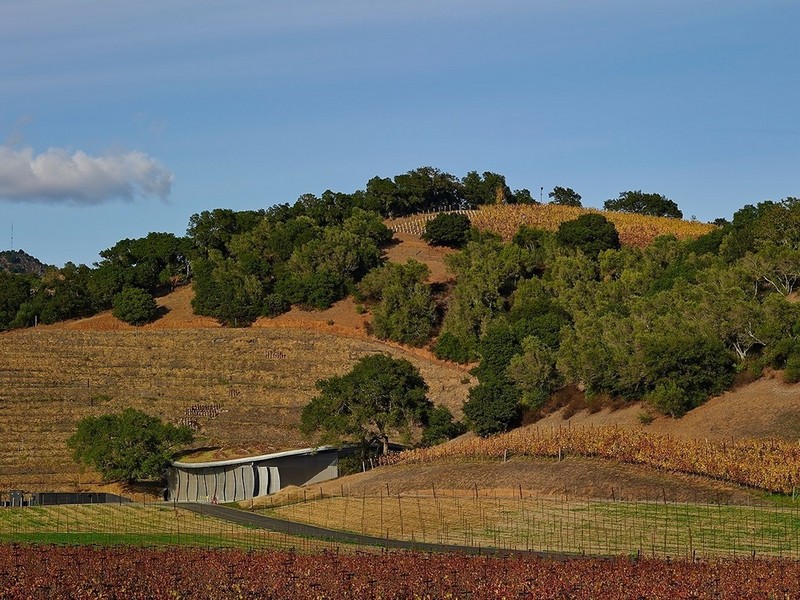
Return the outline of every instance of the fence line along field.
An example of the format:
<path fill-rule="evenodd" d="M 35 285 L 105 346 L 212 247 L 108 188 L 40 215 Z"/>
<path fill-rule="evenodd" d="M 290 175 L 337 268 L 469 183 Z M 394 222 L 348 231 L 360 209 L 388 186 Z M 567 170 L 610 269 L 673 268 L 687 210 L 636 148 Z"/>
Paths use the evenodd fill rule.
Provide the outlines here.
<path fill-rule="evenodd" d="M 506 490 L 506 495 L 498 495 L 498 490 L 452 490 L 432 488 L 426 492 L 368 495 L 314 495 L 314 491 L 284 495 L 282 505 L 261 510 L 269 514 L 317 526 L 390 539 L 524 551 L 613 556 L 626 555 L 695 558 L 699 557 L 774 556 L 800 559 L 800 506 L 728 505 L 716 503 L 608 501 L 532 496 L 520 486 L 519 491 Z"/>
<path fill-rule="evenodd" d="M 504 205 L 485 205 L 476 210 L 453 211 L 467 215 L 473 225 L 480 229 L 496 232 L 505 240 L 510 240 L 521 225 L 548 231 L 556 231 L 562 222 L 575 219 L 583 214 L 592 213 L 602 214 L 615 225 L 623 245 L 645 247 L 657 237 L 663 235 L 674 235 L 679 239 L 696 238 L 713 230 L 716 226 L 701 222 L 608 211 L 601 211 L 594 209 L 547 204 L 541 205 Z M 416 215 L 387 221 L 392 231 L 420 235 L 425 231 L 426 223 L 437 215 L 433 213 Z"/>
<path fill-rule="evenodd" d="M 471 381 L 460 372 L 377 342 L 290 329 L 190 329 L 131 331 L 77 331 L 37 328 L 0 335 L 0 481 L 4 490 L 19 488 L 31 491 L 64 490 L 90 486 L 99 482 L 97 473 L 83 472 L 70 458 L 66 442 L 81 418 L 134 407 L 176 424 L 188 418 L 199 430 L 198 444 L 222 448 L 221 456 L 256 454 L 307 446 L 310 442 L 297 430 L 301 408 L 314 396 L 316 380 L 346 373 L 363 355 L 379 352 L 405 357 L 418 366 L 430 387 L 429 398 L 446 405 L 458 415 Z"/>
<path fill-rule="evenodd" d="M 205 516 L 165 504 L 122 503 L 116 504 L 71 505 L 13 508 L 0 510 L 0 547 L 7 543 L 125 545 L 156 547 L 185 546 L 259 549 L 292 549 L 298 551 L 317 551 L 334 547 L 331 543 L 240 525 Z"/>

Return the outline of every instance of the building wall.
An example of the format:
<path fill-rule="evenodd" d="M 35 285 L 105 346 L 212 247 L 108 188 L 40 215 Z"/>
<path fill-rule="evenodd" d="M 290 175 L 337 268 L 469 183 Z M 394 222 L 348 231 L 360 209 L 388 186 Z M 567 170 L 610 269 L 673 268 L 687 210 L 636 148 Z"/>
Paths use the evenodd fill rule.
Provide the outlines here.
<path fill-rule="evenodd" d="M 231 464 L 209 465 L 201 467 L 193 467 L 184 465 L 171 467 L 168 477 L 169 500 L 185 502 L 211 502 L 215 499 L 219 503 L 240 501 L 274 493 L 289 485 L 303 485 L 332 479 L 338 476 L 338 453 L 334 449 L 319 452 L 271 458 L 265 457 L 257 457 L 250 461 Z M 231 461 L 220 461 L 227 464 Z"/>

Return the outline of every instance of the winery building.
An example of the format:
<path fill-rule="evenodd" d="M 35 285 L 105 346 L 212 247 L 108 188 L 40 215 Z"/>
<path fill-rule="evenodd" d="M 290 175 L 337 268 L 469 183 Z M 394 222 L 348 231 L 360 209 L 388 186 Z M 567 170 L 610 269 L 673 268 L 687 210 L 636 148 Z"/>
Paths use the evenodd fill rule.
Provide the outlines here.
<path fill-rule="evenodd" d="M 298 486 L 325 481 L 338 477 L 338 463 L 339 451 L 333 446 L 295 450 L 244 458 L 200 463 L 173 462 L 169 470 L 168 477 L 167 500 L 181 502 L 235 502 L 276 493 L 284 487 L 292 485 Z"/>

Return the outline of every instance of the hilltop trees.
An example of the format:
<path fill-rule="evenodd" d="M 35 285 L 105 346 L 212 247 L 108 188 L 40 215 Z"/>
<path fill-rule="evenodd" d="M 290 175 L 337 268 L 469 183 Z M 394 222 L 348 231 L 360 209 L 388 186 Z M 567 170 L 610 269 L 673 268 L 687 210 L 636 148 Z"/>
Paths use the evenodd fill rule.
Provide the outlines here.
<path fill-rule="evenodd" d="M 661 217 L 682 218 L 683 214 L 679 209 L 676 203 L 665 196 L 655 193 L 645 193 L 640 190 L 634 191 L 626 191 L 619 194 L 618 198 L 606 200 L 603 207 L 607 210 L 640 214 Z"/>
<path fill-rule="evenodd" d="M 558 205 L 580 207 L 582 206 L 581 200 L 582 196 L 574 191 L 572 188 L 566 188 L 558 186 L 555 186 L 553 190 L 547 194 L 550 199 L 550 203 Z"/>

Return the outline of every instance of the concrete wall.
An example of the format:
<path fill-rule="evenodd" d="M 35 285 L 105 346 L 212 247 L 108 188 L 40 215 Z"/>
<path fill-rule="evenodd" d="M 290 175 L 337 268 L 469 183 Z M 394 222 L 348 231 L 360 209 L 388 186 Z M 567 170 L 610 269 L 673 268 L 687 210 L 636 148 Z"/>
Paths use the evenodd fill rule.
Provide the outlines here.
<path fill-rule="evenodd" d="M 338 452 L 333 449 L 299 453 L 281 453 L 237 461 L 221 461 L 217 463 L 203 463 L 197 467 L 183 463 L 174 464 L 170 469 L 168 476 L 169 499 L 184 502 L 210 502 L 215 498 L 219 503 L 245 500 L 274 493 L 289 485 L 303 485 L 332 479 L 338 476 Z"/>

